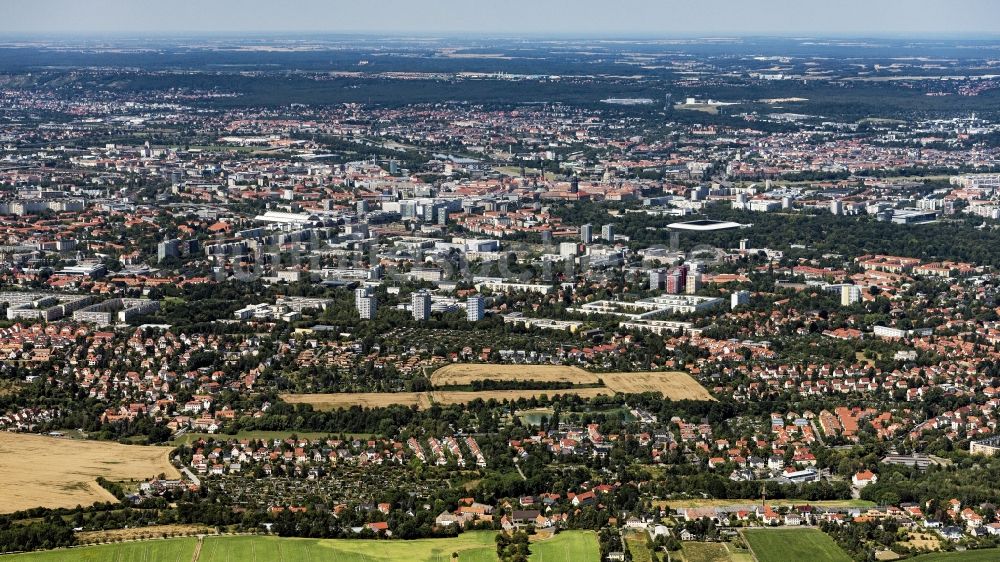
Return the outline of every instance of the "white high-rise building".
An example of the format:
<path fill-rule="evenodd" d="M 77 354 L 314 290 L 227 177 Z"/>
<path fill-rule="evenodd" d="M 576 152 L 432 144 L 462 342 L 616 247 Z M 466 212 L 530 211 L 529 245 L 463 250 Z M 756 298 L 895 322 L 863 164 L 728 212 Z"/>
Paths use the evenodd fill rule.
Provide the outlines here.
<path fill-rule="evenodd" d="M 731 296 L 731 309 L 735 309 L 740 306 L 748 304 L 750 299 L 750 292 L 743 290 L 734 292 Z"/>
<path fill-rule="evenodd" d="M 419 291 L 412 294 L 411 299 L 412 317 L 418 321 L 425 321 L 429 319 L 431 311 L 431 295 L 426 291 Z"/>
<path fill-rule="evenodd" d="M 367 297 L 372 296 L 372 291 L 370 287 L 362 285 L 355 290 L 355 301 L 356 307 L 360 307 L 360 303 L 362 299 Z"/>
<path fill-rule="evenodd" d="M 467 320 L 471 322 L 476 322 L 482 320 L 485 315 L 485 300 L 483 296 L 479 295 L 473 295 L 468 298 L 466 304 L 467 316 Z"/>
<path fill-rule="evenodd" d="M 702 287 L 702 273 L 695 271 L 689 271 L 686 280 L 685 292 L 690 295 L 696 294 Z"/>
<path fill-rule="evenodd" d="M 373 296 L 366 296 L 357 300 L 356 305 L 360 318 L 366 320 L 370 320 L 374 319 L 377 313 L 377 299 Z"/>
<path fill-rule="evenodd" d="M 589 223 L 581 226 L 580 229 L 581 242 L 585 244 L 590 244 L 593 240 L 593 226 Z"/>
<path fill-rule="evenodd" d="M 607 224 L 602 226 L 602 237 L 605 241 L 614 242 L 614 224 Z"/>
<path fill-rule="evenodd" d="M 844 285 L 841 289 L 841 306 L 849 306 L 858 302 L 861 300 L 861 288 L 857 285 Z"/>
<path fill-rule="evenodd" d="M 667 276 L 666 270 L 662 269 L 654 269 L 649 271 L 649 290 L 659 290 L 665 287 Z"/>

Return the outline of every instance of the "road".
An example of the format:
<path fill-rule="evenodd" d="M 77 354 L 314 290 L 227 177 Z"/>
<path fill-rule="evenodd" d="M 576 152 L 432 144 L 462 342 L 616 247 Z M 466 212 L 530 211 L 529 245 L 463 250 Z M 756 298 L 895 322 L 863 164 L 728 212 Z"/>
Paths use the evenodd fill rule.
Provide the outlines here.
<path fill-rule="evenodd" d="M 200 479 L 195 475 L 186 467 L 182 467 L 180 470 L 186 477 L 196 485 L 200 487 L 201 485 Z"/>

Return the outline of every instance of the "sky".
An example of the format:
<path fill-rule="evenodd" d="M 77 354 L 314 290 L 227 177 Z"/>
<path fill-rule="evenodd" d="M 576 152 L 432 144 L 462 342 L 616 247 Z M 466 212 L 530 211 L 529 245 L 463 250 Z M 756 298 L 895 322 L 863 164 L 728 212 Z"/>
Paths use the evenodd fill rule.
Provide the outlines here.
<path fill-rule="evenodd" d="M 0 0 L 0 33 L 7 35 L 28 34 L 166 34 L 180 32 L 265 32 L 397 33 L 463 34 L 468 33 L 616 36 L 749 35 L 810 35 L 997 36 L 1000 32 L 1000 0 L 493 0 Z"/>

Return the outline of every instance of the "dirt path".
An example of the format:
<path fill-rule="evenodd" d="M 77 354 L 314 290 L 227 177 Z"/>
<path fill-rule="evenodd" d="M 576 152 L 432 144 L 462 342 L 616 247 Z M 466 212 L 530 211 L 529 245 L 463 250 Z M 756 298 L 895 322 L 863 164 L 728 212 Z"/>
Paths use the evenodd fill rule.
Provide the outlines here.
<path fill-rule="evenodd" d="M 192 562 L 198 562 L 200 557 L 201 552 L 204 540 L 204 535 L 198 535 L 196 545 L 192 557 Z"/>

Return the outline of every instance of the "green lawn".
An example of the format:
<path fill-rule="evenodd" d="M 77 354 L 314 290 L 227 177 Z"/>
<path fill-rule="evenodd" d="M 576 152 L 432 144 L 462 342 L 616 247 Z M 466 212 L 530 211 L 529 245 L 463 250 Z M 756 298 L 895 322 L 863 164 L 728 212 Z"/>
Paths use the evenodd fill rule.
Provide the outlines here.
<path fill-rule="evenodd" d="M 160 540 L 103 545 L 23 554 L 0 556 L 0 560 L 14 562 L 190 562 L 194 551 L 196 538 L 181 538 L 177 539 Z"/>
<path fill-rule="evenodd" d="M 783 528 L 781 529 L 758 529 L 745 531 L 744 535 L 758 561 L 763 562 L 784 562 L 790 560 L 808 560 L 812 562 L 850 562 L 850 558 L 828 535 L 816 529 L 808 528 Z"/>
<path fill-rule="evenodd" d="M 600 552 L 596 533 L 592 531 L 564 531 L 549 539 L 531 543 L 530 547 L 531 553 L 529 559 L 533 562 L 600 562 Z"/>
<path fill-rule="evenodd" d="M 992 562 L 1000 559 L 1000 549 L 983 549 L 981 550 L 969 550 L 961 552 L 952 552 L 934 553 L 918 556 L 911 559 L 917 562 Z"/>

